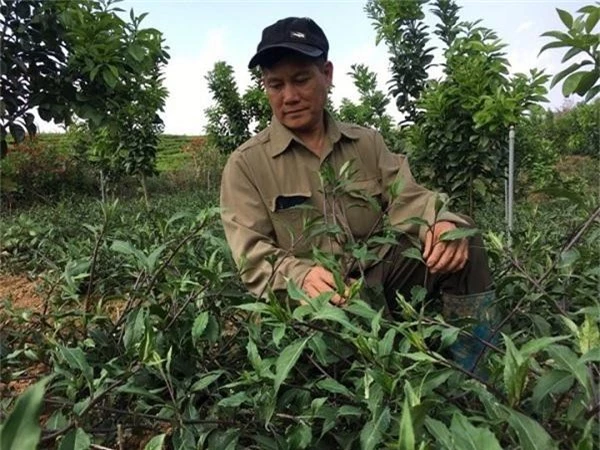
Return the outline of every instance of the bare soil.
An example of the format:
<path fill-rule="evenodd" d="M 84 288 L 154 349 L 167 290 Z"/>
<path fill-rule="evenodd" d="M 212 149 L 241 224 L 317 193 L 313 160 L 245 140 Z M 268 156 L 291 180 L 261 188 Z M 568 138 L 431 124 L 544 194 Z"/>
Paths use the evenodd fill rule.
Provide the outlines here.
<path fill-rule="evenodd" d="M 36 280 L 32 280 L 23 275 L 0 275 L 0 301 L 7 300 L 12 304 L 13 308 L 18 309 L 29 309 L 41 313 L 43 310 L 43 299 L 40 290 L 40 283 Z"/>

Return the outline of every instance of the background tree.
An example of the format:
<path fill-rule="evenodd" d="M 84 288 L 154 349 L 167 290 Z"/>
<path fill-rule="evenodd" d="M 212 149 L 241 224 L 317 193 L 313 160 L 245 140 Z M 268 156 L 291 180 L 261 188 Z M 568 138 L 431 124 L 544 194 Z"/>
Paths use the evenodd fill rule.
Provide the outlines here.
<path fill-rule="evenodd" d="M 519 74 L 509 77 L 509 64 L 502 50 L 505 46 L 493 31 L 473 23 L 463 23 L 458 28 L 458 33 L 445 53 L 444 79 L 429 84 L 418 103 L 423 112 L 411 133 L 413 151 L 412 155 L 421 174 L 431 185 L 449 194 L 460 204 L 468 206 L 469 213 L 473 215 L 475 200 L 484 198 L 504 175 L 509 126 L 519 124 L 523 113 L 531 106 L 544 100 L 546 75 L 534 69 L 529 76 Z"/>
<path fill-rule="evenodd" d="M 206 129 L 208 141 L 225 153 L 230 153 L 250 137 L 249 129 L 249 119 L 244 107 L 234 76 L 233 66 L 221 61 L 216 63 L 213 69 L 206 76 L 209 90 L 212 94 L 214 105 L 206 109 L 207 122 Z"/>
<path fill-rule="evenodd" d="M 106 140 L 91 148 L 90 157 L 97 162 L 102 175 L 112 178 L 124 173 L 145 176 L 154 172 L 156 147 L 161 121 L 157 114 L 164 106 L 167 93 L 162 84 L 161 71 L 168 58 L 161 33 L 157 30 L 140 26 L 145 14 L 137 16 L 131 11 L 127 22 L 118 15 L 124 10 L 114 7 L 115 1 L 82 0 L 77 2 L 57 1 L 14 0 L 2 4 L 2 104 L 6 112 L 2 118 L 2 147 L 6 149 L 6 128 L 10 130 L 17 143 L 25 137 L 25 129 L 31 134 L 36 133 L 32 111 L 35 107 L 43 120 L 69 125 L 73 119 L 85 121 L 91 131 Z"/>
<path fill-rule="evenodd" d="M 433 56 L 433 48 L 428 46 L 429 42 L 427 27 L 423 22 L 424 16 L 423 7 L 428 0 L 417 0 L 404 2 L 393 0 L 369 0 L 365 8 L 368 15 L 373 21 L 377 34 L 376 43 L 383 41 L 388 46 L 390 66 L 392 77 L 390 81 L 390 94 L 396 99 L 397 109 L 405 115 L 405 122 L 410 122 L 415 120 L 417 116 L 416 100 L 420 97 L 428 78 L 427 70 L 432 66 Z"/>
<path fill-rule="evenodd" d="M 386 94 L 377 89 L 377 78 L 375 73 L 369 70 L 367 66 L 363 64 L 353 64 L 348 75 L 352 77 L 354 84 L 358 91 L 359 95 L 359 99 L 358 103 L 354 103 L 347 98 L 343 98 L 337 114 L 340 120 L 358 124 L 367 127 L 375 128 L 381 132 L 386 142 L 391 149 L 397 151 L 401 148 L 400 141 L 400 135 L 392 117 L 385 111 L 390 101 Z"/>
<path fill-rule="evenodd" d="M 576 56 L 585 56 L 580 61 L 573 64 L 554 76 L 551 87 L 563 80 L 562 91 L 565 97 L 575 93 L 581 96 L 585 96 L 584 100 L 588 101 L 596 96 L 600 91 L 600 85 L 598 81 L 600 77 L 600 35 L 595 29 L 600 19 L 600 5 L 587 5 L 579 10 L 580 15 L 576 19 L 567 11 L 556 9 L 560 19 L 567 28 L 567 32 L 555 31 L 549 31 L 541 35 L 555 38 L 555 40 L 543 46 L 540 53 L 549 49 L 567 47 L 568 49 L 562 60 L 563 64 Z"/>
<path fill-rule="evenodd" d="M 251 84 L 242 97 L 242 102 L 245 110 L 250 120 L 249 123 L 252 133 L 256 133 L 267 127 L 271 119 L 272 113 L 268 100 L 264 90 L 260 69 L 255 68 L 250 71 L 251 77 Z"/>
<path fill-rule="evenodd" d="M 9 132 L 17 143 L 22 141 L 26 134 L 34 135 L 36 131 L 32 110 L 44 104 L 43 113 L 46 119 L 68 124 L 70 119 L 70 102 L 74 101 L 76 92 L 72 82 L 65 76 L 68 59 L 66 36 L 67 31 L 59 17 L 68 7 L 68 2 L 63 1 L 25 0 L 7 0 L 0 4 L 1 49 L 0 60 L 0 158 L 6 154 L 7 146 L 6 138 Z"/>
<path fill-rule="evenodd" d="M 207 123 L 205 130 L 207 134 L 208 142 L 227 154 L 234 150 L 251 136 L 267 126 L 271 117 L 271 110 L 262 83 L 260 71 L 256 69 L 250 71 L 252 83 L 241 96 L 234 75 L 233 66 L 221 61 L 216 63 L 213 69 L 205 77 L 214 102 L 212 106 L 206 109 Z"/>

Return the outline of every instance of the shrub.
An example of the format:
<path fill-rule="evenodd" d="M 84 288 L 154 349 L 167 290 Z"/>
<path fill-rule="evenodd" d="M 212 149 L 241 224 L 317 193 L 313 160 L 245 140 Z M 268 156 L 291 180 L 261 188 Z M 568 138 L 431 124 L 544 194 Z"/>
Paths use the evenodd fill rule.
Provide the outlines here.
<path fill-rule="evenodd" d="M 94 189 L 94 185 L 84 165 L 68 150 L 61 150 L 58 145 L 45 143 L 35 138 L 27 138 L 21 143 L 10 146 L 6 157 L 0 161 L 1 186 L 0 199 L 11 207 L 41 200 L 46 201 L 52 200 L 74 191 L 85 192 L 90 192 Z"/>

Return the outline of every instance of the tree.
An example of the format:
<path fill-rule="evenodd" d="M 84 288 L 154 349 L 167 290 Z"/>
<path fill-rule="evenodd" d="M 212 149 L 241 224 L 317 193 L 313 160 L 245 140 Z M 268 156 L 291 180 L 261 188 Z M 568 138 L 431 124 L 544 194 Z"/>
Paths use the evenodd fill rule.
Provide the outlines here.
<path fill-rule="evenodd" d="M 420 97 L 428 78 L 427 70 L 432 66 L 433 56 L 433 48 L 428 46 L 429 39 L 426 26 L 423 21 L 424 17 L 423 7 L 428 0 L 399 1 L 395 0 L 369 0 L 365 8 L 368 15 L 374 22 L 374 26 L 377 33 L 376 43 L 384 41 L 388 48 L 390 55 L 390 69 L 392 73 L 392 78 L 389 82 L 390 86 L 390 93 L 396 100 L 396 104 L 399 111 L 405 114 L 406 118 L 404 122 L 410 122 L 415 120 L 418 114 L 415 101 Z"/>
<path fill-rule="evenodd" d="M 206 130 L 208 141 L 225 153 L 230 153 L 250 137 L 248 116 L 246 112 L 235 80 L 233 67 L 225 62 L 219 61 L 205 77 L 208 83 L 208 87 L 216 104 L 210 107 L 205 111 L 208 119 Z"/>
<path fill-rule="evenodd" d="M 238 87 L 234 77 L 233 67 L 225 62 L 221 61 L 216 63 L 213 69 L 205 77 L 208 82 L 208 87 L 215 103 L 205 111 L 208 121 L 205 129 L 208 137 L 208 142 L 227 154 L 233 151 L 253 134 L 261 130 L 268 125 L 271 117 L 271 111 L 268 100 L 263 88 L 260 71 L 256 69 L 250 71 L 252 83 L 246 90 L 244 94 L 240 95 Z"/>
<path fill-rule="evenodd" d="M 7 0 L 0 5 L 1 48 L 0 63 L 0 157 L 4 156 L 7 149 L 6 137 L 9 131 L 16 143 L 22 141 L 26 134 L 35 135 L 37 129 L 34 123 L 33 109 L 43 105 L 41 112 L 46 120 L 54 120 L 58 123 L 69 123 L 70 117 L 69 103 L 75 100 L 76 92 L 72 82 L 65 76 L 68 59 L 67 46 L 67 31 L 59 17 L 69 7 L 68 2 L 58 0 L 49 2 L 42 0 Z"/>
<path fill-rule="evenodd" d="M 343 98 L 337 114 L 340 120 L 374 128 L 381 132 L 388 146 L 393 150 L 399 150 L 400 144 L 399 130 L 395 126 L 393 119 L 385 110 L 390 102 L 390 100 L 383 92 L 377 89 L 377 78 L 375 73 L 371 71 L 363 64 L 352 64 L 349 74 L 352 78 L 360 96 L 358 103 L 354 103 L 347 98 Z"/>
<path fill-rule="evenodd" d="M 418 103 L 423 112 L 411 133 L 414 150 L 412 154 L 417 166 L 432 185 L 445 191 L 459 203 L 468 206 L 469 214 L 473 214 L 475 202 L 483 198 L 504 175 L 509 125 L 517 125 L 529 107 L 544 100 L 546 77 L 541 71 L 533 70 L 529 75 L 519 74 L 509 77 L 509 64 L 502 50 L 505 46 L 494 32 L 475 23 L 463 23 L 458 27 L 458 31 L 450 46 L 445 52 L 444 79 L 430 83 Z"/>
<path fill-rule="evenodd" d="M 564 96 L 568 96 L 574 93 L 585 97 L 584 101 L 589 101 L 600 92 L 600 34 L 595 29 L 600 19 L 600 8 L 599 4 L 586 6 L 577 11 L 582 14 L 575 19 L 570 13 L 560 9 L 556 9 L 560 19 L 567 28 L 567 32 L 555 31 L 549 31 L 541 35 L 555 38 L 555 40 L 543 46 L 540 53 L 552 48 L 560 48 L 565 47 L 569 48 L 562 60 L 563 64 L 576 56 L 586 56 L 581 61 L 574 63 L 559 73 L 555 75 L 551 83 L 551 88 L 563 79 L 562 91 Z"/>
<path fill-rule="evenodd" d="M 91 151 L 103 153 L 94 155 L 102 172 L 115 175 L 120 172 L 145 175 L 151 174 L 154 169 L 155 145 L 161 122 L 157 114 L 163 107 L 167 92 L 162 86 L 161 70 L 170 57 L 164 48 L 164 41 L 159 30 L 139 27 L 146 14 L 137 16 L 131 10 L 128 23 L 118 15 L 122 10 L 113 6 L 116 0 L 83 0 L 76 2 L 65 1 L 14 0 L 3 5 L 2 40 L 2 99 L 8 113 L 2 120 L 3 141 L 8 127 L 17 142 L 25 137 L 24 124 L 31 135 L 35 133 L 32 110 L 37 107 L 41 119 L 68 125 L 74 117 L 86 121 L 90 129 L 108 140 L 106 145 L 99 145 Z M 140 137 L 133 136 L 143 129 Z M 46 56 L 46 48 L 52 50 Z"/>

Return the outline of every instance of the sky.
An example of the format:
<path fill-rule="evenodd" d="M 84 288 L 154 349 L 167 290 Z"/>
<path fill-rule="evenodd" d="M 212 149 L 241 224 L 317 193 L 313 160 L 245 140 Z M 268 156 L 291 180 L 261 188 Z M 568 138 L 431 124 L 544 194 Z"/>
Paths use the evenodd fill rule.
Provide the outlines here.
<path fill-rule="evenodd" d="M 316 21 L 327 35 L 330 45 L 329 58 L 334 64 L 334 88 L 332 92 L 333 103 L 338 106 L 342 98 L 357 99 L 358 95 L 348 74 L 351 64 L 362 63 L 377 73 L 379 88 L 386 93 L 389 77 L 387 52 L 384 43 L 376 45 L 376 32 L 364 9 L 367 0 L 124 0 L 117 5 L 128 11 L 133 8 L 136 15 L 147 11 L 143 26 L 156 28 L 163 33 L 171 58 L 164 71 L 165 81 L 169 94 L 162 117 L 165 124 L 165 134 L 203 135 L 206 123 L 204 111 L 212 102 L 205 77 L 217 61 L 225 61 L 233 67 L 240 92 L 244 91 L 250 80 L 247 64 L 255 52 L 263 28 L 284 17 L 293 16 L 307 16 Z M 557 7 L 575 14 L 578 9 L 593 1 L 494 0 L 458 0 L 460 19 L 466 21 L 482 20 L 482 25 L 492 29 L 507 46 L 505 51 L 513 72 L 527 72 L 532 68 L 544 69 L 551 76 L 561 70 L 562 49 L 552 49 L 538 55 L 540 48 L 551 39 L 540 36 L 544 31 L 565 29 L 556 12 Z M 548 107 L 558 110 L 565 101 L 558 85 L 548 95 Z M 40 131 L 60 131 L 59 126 L 39 121 Z M 426 22 L 432 29 L 438 19 L 428 12 Z M 436 79 L 441 76 L 441 67 L 434 67 L 429 74 Z M 391 103 L 389 111 L 396 119 L 401 117 Z M 440 62 L 441 51 L 436 51 L 436 61 Z"/>

